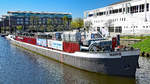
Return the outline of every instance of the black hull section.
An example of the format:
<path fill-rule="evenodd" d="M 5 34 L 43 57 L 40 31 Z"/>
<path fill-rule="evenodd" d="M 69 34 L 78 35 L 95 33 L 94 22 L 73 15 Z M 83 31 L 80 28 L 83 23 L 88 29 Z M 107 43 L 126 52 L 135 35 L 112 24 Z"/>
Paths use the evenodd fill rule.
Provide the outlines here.
<path fill-rule="evenodd" d="M 138 60 L 139 56 L 138 55 L 128 56 L 123 56 L 120 58 L 95 58 L 81 57 L 73 56 L 69 54 L 64 53 L 66 54 L 58 53 L 58 52 L 54 50 L 54 51 L 50 49 L 48 49 L 33 45 L 25 43 L 20 42 L 18 41 L 12 40 L 11 43 L 24 48 L 41 54 L 48 57 L 53 59 L 55 60 L 71 66 L 84 70 L 92 72 L 96 72 L 97 73 L 110 75 L 121 76 L 131 77 L 135 77 L 136 69 L 138 66 Z"/>

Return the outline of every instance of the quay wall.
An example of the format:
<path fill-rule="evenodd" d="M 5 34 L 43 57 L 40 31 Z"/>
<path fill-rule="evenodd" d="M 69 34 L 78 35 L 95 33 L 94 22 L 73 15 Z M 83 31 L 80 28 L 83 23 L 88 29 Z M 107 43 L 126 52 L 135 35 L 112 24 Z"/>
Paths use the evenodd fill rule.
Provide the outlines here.
<path fill-rule="evenodd" d="M 138 42 L 143 41 L 140 39 L 121 39 L 120 41 L 120 45 L 129 46 Z"/>

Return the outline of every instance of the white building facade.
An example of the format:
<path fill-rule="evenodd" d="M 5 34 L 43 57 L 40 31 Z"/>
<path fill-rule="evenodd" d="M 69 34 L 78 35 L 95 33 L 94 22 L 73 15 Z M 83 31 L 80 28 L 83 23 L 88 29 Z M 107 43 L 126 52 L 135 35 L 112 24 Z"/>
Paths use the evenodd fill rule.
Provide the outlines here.
<path fill-rule="evenodd" d="M 91 22 L 91 27 L 95 30 L 97 31 L 98 30 L 104 29 L 109 31 L 111 33 L 116 33 L 128 35 L 129 34 L 150 34 L 150 0 L 128 0 L 124 1 L 123 1 L 107 6 L 106 7 L 93 10 L 87 11 L 84 12 L 84 23 Z"/>

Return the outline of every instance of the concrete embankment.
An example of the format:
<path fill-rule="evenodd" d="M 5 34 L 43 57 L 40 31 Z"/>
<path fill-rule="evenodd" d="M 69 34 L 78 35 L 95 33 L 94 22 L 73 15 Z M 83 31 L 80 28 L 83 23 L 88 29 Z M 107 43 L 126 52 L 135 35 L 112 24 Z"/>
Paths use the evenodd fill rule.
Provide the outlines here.
<path fill-rule="evenodd" d="M 140 56 L 149 57 L 150 57 L 150 54 L 148 50 L 146 52 L 145 50 L 147 49 L 145 45 L 145 42 L 144 41 L 146 40 L 142 39 L 121 39 L 120 42 L 121 45 L 129 47 L 127 46 L 131 46 L 135 48 L 139 48 L 141 51 Z M 147 43 L 147 42 L 146 41 L 146 43 Z M 149 42 L 149 44 L 150 44 L 150 43 Z"/>
<path fill-rule="evenodd" d="M 123 36 L 125 37 L 120 37 L 122 38 L 120 42 L 121 45 L 134 47 L 135 48 L 139 48 L 141 52 L 141 56 L 150 57 L 150 36 Z"/>
<path fill-rule="evenodd" d="M 120 41 L 120 45 L 126 46 L 130 46 L 130 45 L 143 41 L 140 39 L 121 39 Z"/>

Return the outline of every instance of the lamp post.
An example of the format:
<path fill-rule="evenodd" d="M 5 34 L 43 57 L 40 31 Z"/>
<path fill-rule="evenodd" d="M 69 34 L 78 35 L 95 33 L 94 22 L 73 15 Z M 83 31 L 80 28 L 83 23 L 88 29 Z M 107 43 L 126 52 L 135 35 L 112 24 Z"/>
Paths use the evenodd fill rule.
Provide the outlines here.
<path fill-rule="evenodd" d="M 11 26 L 10 17 L 10 13 L 9 15 L 9 33 L 11 33 Z"/>
<path fill-rule="evenodd" d="M 4 20 L 5 22 L 4 18 L 2 18 L 3 22 L 3 30 L 5 33 L 5 29 L 4 26 L 5 28 Z"/>
<path fill-rule="evenodd" d="M 147 22 L 147 0 L 145 0 L 145 4 L 144 8 L 145 14 L 145 22 Z"/>

